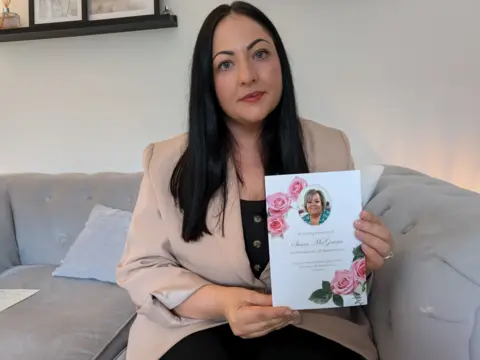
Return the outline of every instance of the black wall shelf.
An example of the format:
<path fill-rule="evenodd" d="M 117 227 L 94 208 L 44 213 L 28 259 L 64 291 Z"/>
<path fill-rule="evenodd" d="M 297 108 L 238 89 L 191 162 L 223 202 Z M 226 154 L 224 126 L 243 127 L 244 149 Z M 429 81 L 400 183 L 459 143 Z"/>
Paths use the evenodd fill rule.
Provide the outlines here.
<path fill-rule="evenodd" d="M 6 42 L 47 39 L 82 36 L 133 31 L 172 28 L 178 27 L 178 20 L 176 15 L 164 14 L 159 15 L 151 15 L 103 20 L 71 22 L 67 23 L 44 24 L 27 27 L 0 30 L 0 42 Z"/>

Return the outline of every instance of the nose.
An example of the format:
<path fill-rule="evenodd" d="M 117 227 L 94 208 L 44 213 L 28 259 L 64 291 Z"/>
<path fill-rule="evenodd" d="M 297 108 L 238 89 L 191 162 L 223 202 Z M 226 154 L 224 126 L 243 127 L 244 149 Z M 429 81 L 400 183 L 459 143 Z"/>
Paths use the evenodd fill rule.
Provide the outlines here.
<path fill-rule="evenodd" d="M 240 85 L 249 85 L 256 82 L 257 80 L 258 75 L 255 67 L 253 63 L 247 60 L 243 60 L 238 66 L 238 81 Z"/>

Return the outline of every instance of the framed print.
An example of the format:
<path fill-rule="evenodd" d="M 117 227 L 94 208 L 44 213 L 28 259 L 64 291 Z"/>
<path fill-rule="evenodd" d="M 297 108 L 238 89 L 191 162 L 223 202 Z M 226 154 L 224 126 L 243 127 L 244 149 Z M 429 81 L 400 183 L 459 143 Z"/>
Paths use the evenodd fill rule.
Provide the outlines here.
<path fill-rule="evenodd" d="M 44 24 L 63 23 L 75 21 L 83 21 L 83 0 L 31 0 L 29 1 L 33 15 L 33 25 Z"/>
<path fill-rule="evenodd" d="M 132 17 L 150 15 L 155 15 L 155 2 L 159 0 L 88 0 L 88 10 L 89 8 L 88 20 L 104 20 L 118 18 Z"/>

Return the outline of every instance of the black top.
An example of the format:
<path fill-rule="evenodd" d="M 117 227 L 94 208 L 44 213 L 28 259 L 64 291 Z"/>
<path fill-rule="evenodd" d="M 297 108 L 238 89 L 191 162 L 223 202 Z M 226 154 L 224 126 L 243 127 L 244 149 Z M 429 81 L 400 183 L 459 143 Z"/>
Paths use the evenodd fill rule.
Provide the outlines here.
<path fill-rule="evenodd" d="M 256 278 L 258 278 L 265 268 L 269 261 L 268 233 L 267 226 L 267 221 L 266 204 L 264 200 L 258 201 L 253 201 L 241 200 L 241 205 L 242 221 L 246 251 L 249 259 L 251 268 Z"/>

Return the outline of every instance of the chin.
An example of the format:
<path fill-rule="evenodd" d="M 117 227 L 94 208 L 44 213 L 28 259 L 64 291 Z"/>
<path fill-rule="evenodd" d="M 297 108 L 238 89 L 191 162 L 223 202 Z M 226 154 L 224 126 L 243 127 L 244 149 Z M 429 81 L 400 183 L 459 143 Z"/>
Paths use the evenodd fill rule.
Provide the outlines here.
<path fill-rule="evenodd" d="M 267 117 L 270 113 L 270 111 L 266 111 L 265 109 L 252 109 L 249 111 L 245 111 L 238 114 L 238 119 L 245 123 L 252 124 L 257 124 L 263 122 Z"/>
<path fill-rule="evenodd" d="M 242 123 L 249 125 L 253 125 L 260 124 L 264 121 L 265 117 L 266 116 L 240 116 L 239 118 Z"/>

